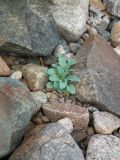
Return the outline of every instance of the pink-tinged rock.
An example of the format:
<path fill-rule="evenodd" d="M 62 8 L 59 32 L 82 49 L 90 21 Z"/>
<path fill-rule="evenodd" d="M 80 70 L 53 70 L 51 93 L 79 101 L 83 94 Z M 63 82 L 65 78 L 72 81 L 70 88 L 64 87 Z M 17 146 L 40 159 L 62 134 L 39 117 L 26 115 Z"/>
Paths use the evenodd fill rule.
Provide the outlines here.
<path fill-rule="evenodd" d="M 98 36 L 94 37 L 90 37 L 85 43 L 76 57 L 77 62 L 75 70 L 76 72 L 79 76 L 81 80 L 78 84 L 77 87 L 77 94 L 76 96 L 79 100 L 88 102 L 96 104 L 96 106 L 100 107 L 100 109 L 105 110 L 107 110 L 120 116 L 120 58 L 113 49 L 102 37 Z"/>
<path fill-rule="evenodd" d="M 0 78 L 0 159 L 12 152 L 20 143 L 25 133 L 33 112 L 35 105 L 34 101 L 27 87 L 25 87 L 22 83 L 17 80 L 10 78 Z"/>
<path fill-rule="evenodd" d="M 2 58 L 1 56 L 0 59 L 0 76 L 9 76 L 10 74 L 10 69 L 9 68 L 5 62 Z"/>
<path fill-rule="evenodd" d="M 48 118 L 50 120 L 53 122 L 55 122 L 63 118 L 67 117 L 72 120 L 74 126 L 80 128 L 86 128 L 88 126 L 89 120 L 89 114 L 88 109 L 84 108 L 85 107 L 80 107 L 80 106 L 68 103 L 69 104 L 58 103 L 54 103 L 52 104 L 45 104 L 42 106 L 44 113 Z"/>

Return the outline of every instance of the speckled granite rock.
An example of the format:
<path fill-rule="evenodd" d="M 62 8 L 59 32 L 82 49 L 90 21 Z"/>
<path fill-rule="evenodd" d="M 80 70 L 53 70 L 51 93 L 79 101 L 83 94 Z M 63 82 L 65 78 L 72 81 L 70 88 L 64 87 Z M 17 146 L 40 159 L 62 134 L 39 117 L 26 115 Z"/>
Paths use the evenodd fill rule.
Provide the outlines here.
<path fill-rule="evenodd" d="M 30 132 L 25 139 L 22 144 L 11 156 L 9 160 L 51 160 L 84 160 L 84 158 L 82 152 L 73 139 L 67 131 L 60 125 L 56 123 L 57 124 L 52 124 L 52 123 L 40 128 L 42 127 L 39 127 Z"/>
<path fill-rule="evenodd" d="M 0 20 L 0 51 L 4 51 L 10 53 L 14 53 L 18 55 L 26 55 L 31 56 L 29 55 L 35 56 L 40 55 L 44 55 L 44 56 L 52 54 L 53 49 L 59 44 L 60 40 L 59 34 L 53 19 L 52 18 L 49 13 L 46 5 L 44 0 L 25 0 L 27 1 L 22 0 L 18 1 L 18 0 L 12 0 L 12 4 L 10 0 L 3 1 L 5 0 L 1 0 L 0 3 L 0 11 L 1 15 Z"/>

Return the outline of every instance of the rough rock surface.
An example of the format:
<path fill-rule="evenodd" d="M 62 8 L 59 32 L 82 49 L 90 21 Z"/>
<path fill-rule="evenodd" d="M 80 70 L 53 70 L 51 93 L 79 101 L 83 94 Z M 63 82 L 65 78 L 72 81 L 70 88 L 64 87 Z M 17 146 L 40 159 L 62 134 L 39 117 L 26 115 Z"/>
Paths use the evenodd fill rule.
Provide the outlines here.
<path fill-rule="evenodd" d="M 71 120 L 72 119 L 70 119 L 66 117 L 66 118 L 61 119 L 56 122 L 61 125 L 70 133 L 73 131 L 73 124 Z"/>
<path fill-rule="evenodd" d="M 63 127 L 56 123 L 57 124 L 49 124 L 42 128 L 37 128 L 35 129 L 31 132 L 29 134 L 25 139 L 23 142 L 23 143 L 12 155 L 9 160 L 34 160 L 58 160 L 84 160 L 84 158 L 82 152 L 73 139 L 70 135 Z"/>
<path fill-rule="evenodd" d="M 53 122 L 57 122 L 56 121 L 66 117 L 70 118 L 72 121 L 74 126 L 80 128 L 86 128 L 88 126 L 89 120 L 89 114 L 88 109 L 84 108 L 85 107 L 80 107 L 80 106 L 68 103 L 69 104 L 65 103 L 67 104 L 59 103 L 55 103 L 51 104 L 44 104 L 42 107 L 45 114 L 48 118 L 50 120 Z"/>
<path fill-rule="evenodd" d="M 76 96 L 79 100 L 89 102 L 97 105 L 101 108 L 99 109 L 108 110 L 120 116 L 120 58 L 113 49 L 104 39 L 99 36 L 95 36 L 97 37 L 92 37 L 87 40 L 76 57 L 77 62 L 76 67 L 76 72 L 80 77 L 81 81 L 78 83 L 77 88 L 77 94 Z"/>
<path fill-rule="evenodd" d="M 0 158 L 4 157 L 5 156 L 15 149 L 19 144 L 21 141 L 26 129 L 31 117 L 33 108 L 35 107 L 35 104 L 33 99 L 27 88 L 21 83 L 17 80 L 10 78 L 0 78 Z"/>
<path fill-rule="evenodd" d="M 94 127 L 97 133 L 104 134 L 111 134 L 114 130 L 118 130 L 116 129 L 120 128 L 120 119 L 117 117 L 107 112 L 101 112 L 97 111 L 93 113 L 94 123 Z"/>
<path fill-rule="evenodd" d="M 46 74 L 45 72 L 47 68 L 45 67 L 33 64 L 28 64 L 24 66 L 23 65 L 22 74 L 23 72 L 23 77 L 24 77 L 27 83 L 30 90 L 32 91 L 36 91 L 42 89 L 44 89 L 46 85 L 48 79 Z"/>
<path fill-rule="evenodd" d="M 107 11 L 113 15 L 120 17 L 120 0 L 103 0 L 103 1 L 106 5 L 106 7 Z"/>
<path fill-rule="evenodd" d="M 88 10 L 89 0 L 70 0 L 58 0 L 60 1 L 55 1 L 53 2 L 54 4 L 49 5 L 51 13 L 53 14 L 53 18 L 54 18 L 58 28 L 61 34 L 67 41 L 71 41 L 73 42 L 79 39 L 82 34 L 84 33 L 87 19 L 88 15 Z"/>
<path fill-rule="evenodd" d="M 86 160 L 119 160 L 120 158 L 120 139 L 112 135 L 94 135 L 89 142 L 88 148 L 87 151 Z"/>
<path fill-rule="evenodd" d="M 53 49 L 59 44 L 60 40 L 59 34 L 56 27 L 55 23 L 53 19 L 50 15 L 44 0 L 25 0 L 27 1 L 21 0 L 20 1 L 16 0 L 12 1 L 8 0 L 4 1 L 5 0 L 0 0 L 0 11 L 1 15 L 0 22 L 0 51 L 5 51 L 10 53 L 14 53 L 18 55 L 30 55 L 34 56 L 39 55 L 48 55 L 52 54 Z"/>
<path fill-rule="evenodd" d="M 110 35 L 112 45 L 115 47 L 120 46 L 120 21 L 115 23 L 114 22 L 111 32 L 111 37 Z"/>

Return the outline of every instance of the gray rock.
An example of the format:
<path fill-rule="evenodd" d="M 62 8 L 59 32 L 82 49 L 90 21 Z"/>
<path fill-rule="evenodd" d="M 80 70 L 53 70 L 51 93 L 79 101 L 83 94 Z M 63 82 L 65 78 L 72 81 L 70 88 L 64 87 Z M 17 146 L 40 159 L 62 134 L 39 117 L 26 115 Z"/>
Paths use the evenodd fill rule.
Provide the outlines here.
<path fill-rule="evenodd" d="M 111 134 L 113 131 L 118 129 L 119 127 L 120 129 L 120 119 L 117 117 L 107 112 L 101 112 L 97 111 L 93 113 L 94 125 L 95 131 L 96 129 L 96 133 L 105 134 Z"/>
<path fill-rule="evenodd" d="M 120 139 L 112 135 L 94 135 L 89 142 L 87 151 L 86 160 L 119 160 L 120 156 Z"/>
<path fill-rule="evenodd" d="M 85 42 L 80 51 L 77 55 L 76 57 L 77 63 L 75 68 L 75 72 L 79 75 L 81 80 L 76 87 L 77 92 L 76 97 L 81 101 L 88 102 L 100 108 L 100 110 L 106 110 L 116 114 L 120 116 L 120 59 L 113 49 L 102 37 L 98 36 L 94 37 L 92 37 L 87 41 Z"/>
<path fill-rule="evenodd" d="M 29 134 L 25 139 L 23 142 L 23 143 L 12 155 L 9 160 L 34 160 L 32 159 L 37 160 L 84 160 L 84 158 L 82 152 L 70 135 L 62 126 L 56 123 L 57 124 L 49 124 L 42 128 L 37 128 L 35 129 L 31 132 Z"/>
<path fill-rule="evenodd" d="M 0 22 L 0 51 L 6 51 L 4 52 L 14 53 L 18 55 L 30 55 L 34 56 L 41 55 L 47 56 L 45 55 L 50 55 L 55 47 L 59 44 L 60 40 L 60 38 L 54 21 L 50 15 L 44 0 L 28 0 L 24 1 L 24 0 L 19 1 L 17 0 L 12 0 L 12 4 L 10 0 L 3 1 L 5 0 L 1 0 L 0 3 L 0 11 L 1 15 Z"/>
<path fill-rule="evenodd" d="M 27 126 L 29 123 L 30 119 L 32 115 L 32 111 L 35 106 L 34 100 L 33 99 L 30 93 L 26 87 L 21 83 L 17 80 L 10 78 L 0 78 L 0 158 L 4 157 L 5 156 L 11 152 L 18 146 L 22 139 L 24 134 L 25 134 Z"/>
<path fill-rule="evenodd" d="M 106 7 L 107 11 L 113 15 L 120 17 L 120 0 L 103 0 L 103 1 L 106 5 Z"/>
<path fill-rule="evenodd" d="M 107 31 L 101 27 L 96 27 L 97 32 L 106 40 L 109 41 L 110 39 L 110 32 Z"/>
<path fill-rule="evenodd" d="M 86 1 L 80 0 L 69 0 L 63 1 L 65 0 L 61 0 L 57 1 L 54 1 L 54 4 L 51 3 L 49 6 L 50 10 L 53 15 L 53 19 L 54 18 L 58 28 L 61 34 L 67 41 L 72 42 L 73 42 L 79 39 L 82 34 L 83 34 L 86 29 L 86 23 L 88 16 L 88 10 L 89 0 L 84 0 Z"/>
<path fill-rule="evenodd" d="M 73 124 L 71 120 L 72 119 L 70 119 L 66 117 L 66 118 L 61 119 L 56 122 L 61 125 L 70 133 L 73 131 Z"/>

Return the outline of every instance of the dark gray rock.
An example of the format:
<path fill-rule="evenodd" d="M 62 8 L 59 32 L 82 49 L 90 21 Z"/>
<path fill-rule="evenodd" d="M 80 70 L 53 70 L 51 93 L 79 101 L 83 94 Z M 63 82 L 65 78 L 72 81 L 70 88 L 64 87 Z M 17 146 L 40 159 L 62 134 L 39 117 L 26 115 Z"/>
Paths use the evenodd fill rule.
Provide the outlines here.
<path fill-rule="evenodd" d="M 79 75 L 81 80 L 76 87 L 77 91 L 76 97 L 81 101 L 90 102 L 88 103 L 94 104 L 100 108 L 100 110 L 106 110 L 116 114 L 120 116 L 120 58 L 115 52 L 111 46 L 101 37 L 99 36 L 95 36 L 97 37 L 92 37 L 87 40 L 76 57 L 77 62 L 76 67 L 76 74 L 78 74 Z"/>
<path fill-rule="evenodd" d="M 0 52 L 4 52 L 13 53 L 19 55 L 24 55 L 33 56 L 42 55 L 47 56 L 45 55 L 50 55 L 55 47 L 59 44 L 60 40 L 60 38 L 54 21 L 50 15 L 47 9 L 47 5 L 46 5 L 44 0 L 28 0 L 24 1 L 24 0 L 19 1 L 17 0 L 13 0 L 11 4 L 11 0 L 1 0 L 0 3 Z"/>
<path fill-rule="evenodd" d="M 40 128 L 42 127 L 39 127 L 30 132 L 25 139 L 22 144 L 11 156 L 9 160 L 84 160 L 84 158 L 82 152 L 73 139 L 70 135 L 61 125 L 53 123 L 52 125 L 52 123 Z"/>
<path fill-rule="evenodd" d="M 106 5 L 106 7 L 107 11 L 113 15 L 120 17 L 120 0 L 103 0 L 103 1 Z"/>
<path fill-rule="evenodd" d="M 96 27 L 97 32 L 106 40 L 109 41 L 110 39 L 110 32 L 109 32 L 104 29 L 100 27 Z"/>
<path fill-rule="evenodd" d="M 19 144 L 24 135 L 28 124 L 30 120 L 32 114 L 32 110 L 34 107 L 35 106 L 34 101 L 31 95 L 28 90 L 23 84 L 16 80 L 11 78 L 0 78 L 0 158 L 4 157 L 5 156 L 14 150 Z"/>
<path fill-rule="evenodd" d="M 119 160 L 120 158 L 120 139 L 112 135 L 94 135 L 90 140 L 88 146 L 86 158 L 86 160 Z"/>

